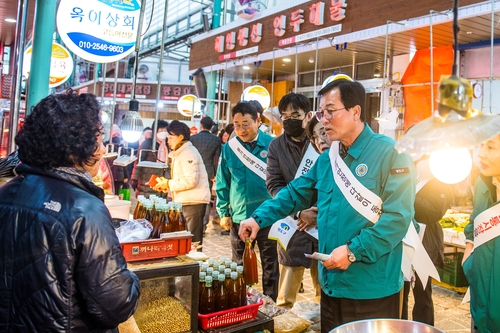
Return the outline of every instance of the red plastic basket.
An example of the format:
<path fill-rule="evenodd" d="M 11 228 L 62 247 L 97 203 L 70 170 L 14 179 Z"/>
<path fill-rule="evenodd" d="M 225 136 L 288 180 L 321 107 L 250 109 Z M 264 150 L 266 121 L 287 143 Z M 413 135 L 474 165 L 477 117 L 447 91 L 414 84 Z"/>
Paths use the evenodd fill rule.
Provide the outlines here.
<path fill-rule="evenodd" d="M 263 300 L 260 300 L 260 302 L 253 304 L 248 305 L 208 314 L 198 314 L 199 324 L 203 330 L 206 330 L 214 328 L 228 325 L 240 322 L 245 320 L 252 319 L 256 317 L 258 312 L 258 308 L 263 304 Z"/>

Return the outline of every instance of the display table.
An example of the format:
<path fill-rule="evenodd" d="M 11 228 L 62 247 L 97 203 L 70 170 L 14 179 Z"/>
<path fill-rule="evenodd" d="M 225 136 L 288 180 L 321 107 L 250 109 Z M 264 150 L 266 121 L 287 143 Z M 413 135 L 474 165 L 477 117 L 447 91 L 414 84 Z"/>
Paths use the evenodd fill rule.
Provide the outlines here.
<path fill-rule="evenodd" d="M 445 245 L 457 248 L 465 248 L 466 242 L 465 234 L 462 230 L 468 223 L 470 215 L 472 212 L 472 206 L 466 206 L 462 207 L 454 207 L 451 209 L 449 209 L 443 217 L 444 220 L 447 219 L 454 221 L 456 227 L 448 228 L 442 225 L 443 227 L 443 231 L 444 243 Z"/>

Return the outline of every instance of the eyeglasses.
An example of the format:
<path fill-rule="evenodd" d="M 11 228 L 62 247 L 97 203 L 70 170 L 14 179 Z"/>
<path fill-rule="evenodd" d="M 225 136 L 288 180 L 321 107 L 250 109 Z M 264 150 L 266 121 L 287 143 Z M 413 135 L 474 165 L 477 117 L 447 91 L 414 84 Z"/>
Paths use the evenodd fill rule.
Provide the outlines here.
<path fill-rule="evenodd" d="M 245 130 L 249 128 L 251 125 L 250 123 L 247 123 L 243 124 L 234 124 L 234 128 L 237 129 L 241 128 L 241 129 Z"/>
<path fill-rule="evenodd" d="M 306 114 L 292 114 L 291 116 L 285 115 L 281 115 L 280 117 L 282 121 L 285 121 L 290 119 L 295 120 L 303 120 L 305 115 Z"/>
<path fill-rule="evenodd" d="M 333 116 L 333 113 L 342 110 L 348 110 L 345 108 L 341 108 L 333 110 L 329 110 L 320 111 L 316 112 L 315 115 L 318 121 L 320 121 L 324 118 L 326 120 L 331 120 Z M 324 114 L 325 111 L 328 113 L 326 114 Z"/>

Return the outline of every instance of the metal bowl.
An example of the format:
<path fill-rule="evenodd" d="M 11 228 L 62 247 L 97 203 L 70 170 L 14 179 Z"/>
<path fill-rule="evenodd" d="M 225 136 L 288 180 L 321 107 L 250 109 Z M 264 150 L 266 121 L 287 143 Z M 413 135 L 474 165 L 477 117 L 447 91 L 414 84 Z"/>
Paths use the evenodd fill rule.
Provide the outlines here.
<path fill-rule="evenodd" d="M 330 333 L 403 333 L 446 333 L 444 331 L 423 323 L 413 321 L 396 319 L 367 319 L 369 320 L 364 320 L 348 323 L 331 330 Z"/>

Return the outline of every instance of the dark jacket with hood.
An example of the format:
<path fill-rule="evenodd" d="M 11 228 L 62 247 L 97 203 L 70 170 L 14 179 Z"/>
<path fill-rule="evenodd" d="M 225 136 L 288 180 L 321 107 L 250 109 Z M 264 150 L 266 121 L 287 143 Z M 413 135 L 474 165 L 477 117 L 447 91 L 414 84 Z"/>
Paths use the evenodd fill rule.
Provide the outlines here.
<path fill-rule="evenodd" d="M 62 171 L 46 171 L 21 164 L 16 169 L 18 176 L 0 188 L 0 332 L 117 332 L 117 326 L 135 312 L 139 295 L 139 281 L 136 275 L 128 270 L 113 228 L 111 217 L 103 202 L 104 192 L 88 179 L 76 172 Z"/>
<path fill-rule="evenodd" d="M 285 132 L 283 134 L 271 142 L 269 146 L 267 162 L 266 184 L 269 194 L 274 198 L 280 190 L 293 180 L 304 155 L 310 143 L 306 135 L 302 141 L 302 148 L 293 142 L 291 138 Z M 298 231 L 292 236 L 285 251 L 280 245 L 277 246 L 278 258 L 279 263 L 283 265 L 296 267 L 301 266 L 310 268 L 312 263 L 311 259 L 305 257 L 303 253 L 314 253 L 317 249 L 317 240 L 305 232 Z"/>

